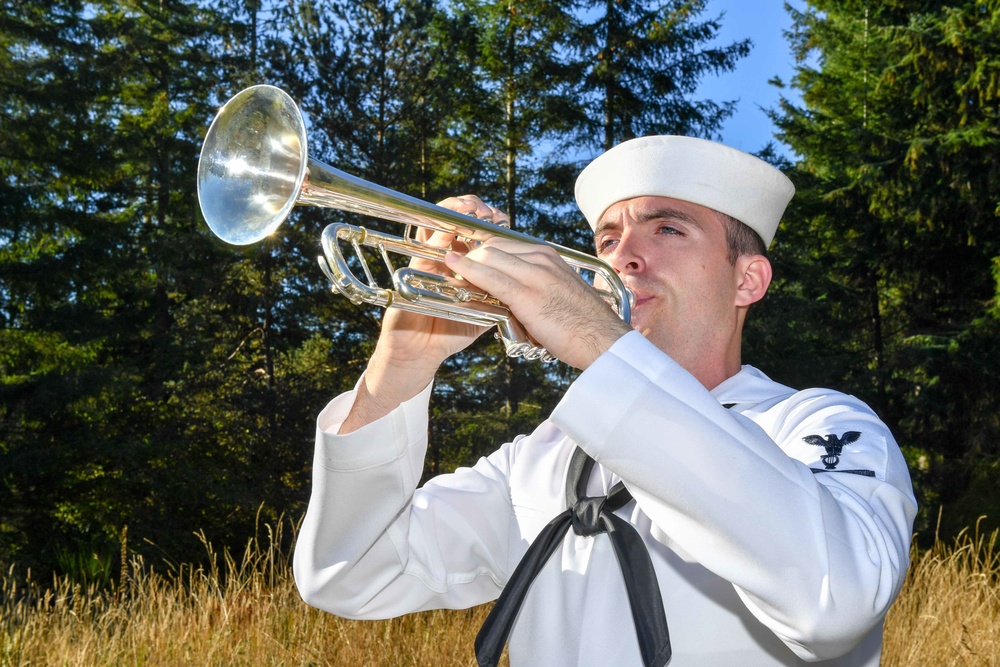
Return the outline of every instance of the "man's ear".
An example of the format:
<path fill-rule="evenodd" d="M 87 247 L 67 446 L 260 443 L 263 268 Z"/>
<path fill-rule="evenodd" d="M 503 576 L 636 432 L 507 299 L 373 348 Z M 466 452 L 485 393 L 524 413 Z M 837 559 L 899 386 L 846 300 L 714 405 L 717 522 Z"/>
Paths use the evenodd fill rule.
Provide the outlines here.
<path fill-rule="evenodd" d="M 762 299 L 767 291 L 772 278 L 772 268 L 768 259 L 762 255 L 743 255 L 738 258 L 734 268 L 737 281 L 737 289 L 735 305 L 746 307 Z"/>

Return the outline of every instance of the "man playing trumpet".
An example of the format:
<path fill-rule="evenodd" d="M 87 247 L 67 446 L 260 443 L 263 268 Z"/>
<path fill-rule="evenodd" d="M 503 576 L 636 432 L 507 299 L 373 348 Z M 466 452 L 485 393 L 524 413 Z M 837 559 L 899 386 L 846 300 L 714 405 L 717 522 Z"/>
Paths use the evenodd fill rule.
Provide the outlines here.
<path fill-rule="evenodd" d="M 418 489 L 426 446 L 429 390 L 439 365 L 483 333 L 479 328 L 390 308 L 373 355 L 355 390 L 337 397 L 319 414 L 311 498 L 293 558 L 296 582 L 306 602 L 350 618 L 383 618 L 431 608 L 464 608 L 500 598 L 476 642 L 479 665 L 494 664 L 508 638 L 511 665 L 794 665 L 813 660 L 825 665 L 878 665 L 882 620 L 903 582 L 916 506 L 904 460 L 888 428 L 858 399 L 825 389 L 791 390 L 741 362 L 741 336 L 748 308 L 765 296 L 772 271 L 765 253 L 794 189 L 784 174 L 756 158 L 717 143 L 682 137 L 647 137 L 623 143 L 594 160 L 577 179 L 576 200 L 594 231 L 596 254 L 612 267 L 636 296 L 629 326 L 550 248 L 497 237 L 468 252 L 449 252 L 437 273 L 451 272 L 501 300 L 540 345 L 581 372 L 547 420 L 468 468 L 434 478 Z M 473 197 L 447 199 L 442 205 L 499 221 L 504 215 Z M 436 231 L 427 242 L 447 248 L 452 239 Z"/>

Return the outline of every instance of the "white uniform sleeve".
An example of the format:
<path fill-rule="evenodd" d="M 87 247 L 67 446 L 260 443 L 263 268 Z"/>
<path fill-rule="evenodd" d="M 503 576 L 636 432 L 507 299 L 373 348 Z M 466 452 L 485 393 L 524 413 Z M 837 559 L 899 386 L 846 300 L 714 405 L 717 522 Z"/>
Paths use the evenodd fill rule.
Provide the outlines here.
<path fill-rule="evenodd" d="M 906 569 L 915 503 L 905 462 L 886 426 L 860 401 L 836 392 L 801 392 L 781 402 L 769 425 L 773 437 L 748 418 L 724 408 L 700 383 L 637 333 L 629 333 L 579 377 L 552 415 L 552 420 L 597 461 L 624 479 L 645 514 L 688 556 L 733 584 L 749 609 L 803 660 L 822 660 L 845 654 L 880 622 L 902 584 Z M 852 449 L 852 460 L 875 475 L 817 472 L 793 456 L 797 450 L 818 460 L 823 450 L 800 441 L 809 434 L 861 432 Z"/>
<path fill-rule="evenodd" d="M 331 401 L 318 418 L 311 499 L 294 549 L 293 572 L 300 594 L 308 604 L 348 618 L 385 618 L 430 608 L 464 608 L 496 598 L 505 579 L 511 514 L 504 448 L 471 469 L 461 469 L 418 488 L 426 449 L 429 387 L 385 417 L 348 435 L 335 435 L 353 404 L 355 392 L 349 392 Z"/>

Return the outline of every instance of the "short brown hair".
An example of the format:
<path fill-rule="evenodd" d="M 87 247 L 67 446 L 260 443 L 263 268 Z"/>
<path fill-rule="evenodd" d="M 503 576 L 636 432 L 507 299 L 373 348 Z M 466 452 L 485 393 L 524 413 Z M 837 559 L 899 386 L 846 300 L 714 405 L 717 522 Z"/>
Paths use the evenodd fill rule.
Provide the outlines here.
<path fill-rule="evenodd" d="M 735 218 L 719 212 L 724 226 L 728 248 L 728 261 L 732 266 L 741 255 L 766 255 L 767 249 L 758 233 L 742 222 Z"/>

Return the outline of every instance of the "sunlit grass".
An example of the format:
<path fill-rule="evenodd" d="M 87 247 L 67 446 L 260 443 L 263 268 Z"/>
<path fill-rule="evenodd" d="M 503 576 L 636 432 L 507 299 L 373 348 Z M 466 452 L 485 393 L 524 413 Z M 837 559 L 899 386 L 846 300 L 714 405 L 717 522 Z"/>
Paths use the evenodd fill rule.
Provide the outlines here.
<path fill-rule="evenodd" d="M 124 563 L 118 588 L 79 585 L 62 576 L 47 583 L 15 580 L 12 569 L 0 581 L 0 665 L 205 665 L 474 666 L 473 639 L 488 609 L 427 612 L 386 621 L 369 622 L 347 621 L 308 607 L 300 599 L 293 584 L 283 531 L 292 529 L 288 522 L 264 527 L 262 538 L 249 541 L 240 559 L 218 553 L 205 540 L 210 566 L 170 568 L 163 574 L 136 557 Z M 925 552 L 913 552 L 913 563 L 902 594 L 887 618 L 883 666 L 1000 665 L 1000 554 L 997 549 L 998 533 L 987 536 L 965 533 L 950 545 L 940 542 Z"/>
<path fill-rule="evenodd" d="M 914 665 L 983 667 L 1000 665 L 1000 554 L 997 531 L 987 535 L 965 531 L 952 543 L 938 542 L 925 552 L 914 552 L 904 589 L 887 616 L 883 665 L 901 667 Z"/>
<path fill-rule="evenodd" d="M 300 600 L 291 576 L 290 554 L 280 548 L 288 523 L 263 527 L 264 538 L 249 541 L 240 559 L 216 551 L 204 540 L 211 566 L 170 568 L 164 575 L 136 557 L 125 565 L 118 588 L 74 584 L 68 577 L 57 577 L 49 583 L 15 581 L 12 567 L 0 583 L 0 665 L 94 665 L 313 665 L 474 666 L 472 641 L 488 609 L 428 612 L 380 622 L 347 621 L 308 607 Z"/>

